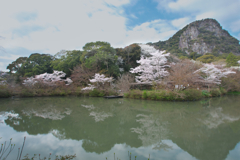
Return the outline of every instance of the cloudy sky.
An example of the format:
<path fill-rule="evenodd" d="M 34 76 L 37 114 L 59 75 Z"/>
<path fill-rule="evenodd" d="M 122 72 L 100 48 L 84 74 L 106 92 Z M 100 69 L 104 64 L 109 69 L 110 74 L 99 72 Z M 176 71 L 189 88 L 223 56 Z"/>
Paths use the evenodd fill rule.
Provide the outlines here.
<path fill-rule="evenodd" d="M 101 41 L 107 41 L 114 47 L 124 47 L 132 43 L 138 43 L 155 42 L 161 40 L 166 40 L 183 27 L 193 21 L 208 18 L 214 18 L 221 24 L 224 29 L 228 30 L 231 35 L 240 40 L 240 12 L 239 8 L 240 4 L 240 0 L 147 0 L 56 0 L 40 0 L 36 1 L 30 0 L 1 0 L 0 5 L 0 18 L 1 22 L 0 29 L 0 70 L 6 70 L 6 66 L 13 61 L 22 56 L 28 56 L 32 53 L 48 53 L 53 55 L 63 49 L 67 50 L 80 49 L 88 42 Z"/>

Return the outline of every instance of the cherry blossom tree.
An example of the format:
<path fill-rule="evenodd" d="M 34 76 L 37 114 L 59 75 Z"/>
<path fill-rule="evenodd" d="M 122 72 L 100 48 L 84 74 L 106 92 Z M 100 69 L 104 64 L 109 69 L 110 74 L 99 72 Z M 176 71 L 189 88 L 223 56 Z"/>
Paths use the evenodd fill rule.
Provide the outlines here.
<path fill-rule="evenodd" d="M 165 51 L 159 51 L 157 50 L 153 47 L 147 47 L 144 45 L 145 49 L 146 48 L 148 49 L 143 51 L 146 56 L 148 50 L 149 57 L 146 57 L 142 56 L 140 60 L 136 62 L 140 64 L 139 66 L 135 68 L 131 68 L 130 72 L 132 73 L 136 73 L 140 76 L 136 76 L 136 79 L 135 79 L 137 83 L 145 82 L 149 82 L 158 81 L 164 77 L 168 75 L 168 73 L 165 69 L 165 68 L 170 66 L 166 65 L 167 61 L 167 58 L 165 58 L 171 54 L 169 53 L 165 53 Z"/>
<path fill-rule="evenodd" d="M 238 62 L 239 66 L 240 64 L 240 59 Z"/>
<path fill-rule="evenodd" d="M 23 85 L 28 86 L 34 86 L 34 84 L 38 83 L 40 81 L 48 85 L 54 85 L 56 81 L 57 82 L 62 81 L 66 82 L 66 85 L 68 85 L 72 83 L 72 80 L 69 78 L 65 79 L 65 80 L 63 79 L 66 75 L 67 74 L 62 71 L 58 71 L 54 70 L 55 71 L 51 74 L 49 73 L 45 73 L 38 75 L 37 75 L 34 77 L 27 78 L 27 79 L 23 81 Z"/>
<path fill-rule="evenodd" d="M 93 79 L 90 79 L 90 82 L 95 84 L 96 86 L 89 84 L 88 84 L 89 86 L 82 89 L 83 90 L 93 90 L 95 88 L 104 88 L 104 83 L 105 85 L 108 81 L 109 83 L 113 81 L 113 78 L 111 77 L 109 78 L 102 74 L 96 73 Z"/>
<path fill-rule="evenodd" d="M 221 78 L 224 77 L 228 77 L 226 76 L 233 73 L 237 73 L 233 71 L 229 68 L 225 68 L 221 65 L 208 64 L 204 64 L 204 66 L 198 70 L 194 72 L 200 73 L 204 73 L 202 74 L 202 78 L 207 82 L 211 82 L 217 84 L 221 84 Z"/>

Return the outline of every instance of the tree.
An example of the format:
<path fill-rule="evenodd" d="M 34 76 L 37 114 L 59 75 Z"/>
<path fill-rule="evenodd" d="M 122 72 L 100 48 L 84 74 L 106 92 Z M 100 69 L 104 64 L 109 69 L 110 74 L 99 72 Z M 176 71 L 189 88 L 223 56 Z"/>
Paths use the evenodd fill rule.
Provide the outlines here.
<path fill-rule="evenodd" d="M 77 65 L 73 70 L 71 75 L 71 79 L 72 79 L 74 84 L 78 86 L 85 86 L 90 82 L 89 79 L 91 79 L 97 71 L 97 69 L 95 68 L 88 68 L 83 65 Z"/>
<path fill-rule="evenodd" d="M 199 76 L 198 73 L 194 72 L 200 68 L 200 65 L 197 64 L 192 61 L 188 60 L 184 60 L 180 62 L 175 64 L 176 63 L 171 64 L 170 70 L 169 72 L 169 76 L 167 78 L 168 80 L 173 82 L 176 85 L 186 87 L 194 87 L 194 85 Z"/>
<path fill-rule="evenodd" d="M 52 61 L 51 66 L 54 68 L 52 69 L 59 70 L 65 72 L 67 77 L 69 77 L 71 74 L 71 69 L 72 71 L 74 67 L 80 64 L 81 64 L 80 59 L 81 55 L 82 57 L 83 52 L 79 50 L 73 50 L 71 51 L 61 51 L 57 53 L 54 57 L 56 58 L 54 61 Z M 61 57 L 59 58 L 56 57 Z"/>
<path fill-rule="evenodd" d="M 238 66 L 238 61 L 237 56 L 232 53 L 229 53 L 226 59 L 226 62 L 228 67 L 233 66 Z"/>
<path fill-rule="evenodd" d="M 7 69 L 9 69 L 11 73 L 15 72 L 17 76 L 25 76 L 29 77 L 35 75 L 41 74 L 45 72 L 50 73 L 54 72 L 51 66 L 51 61 L 53 60 L 53 56 L 49 55 L 50 54 L 46 54 L 32 53 L 28 58 L 26 57 L 21 57 L 7 66 Z"/>
<path fill-rule="evenodd" d="M 9 72 L 12 73 L 16 73 L 21 74 L 21 66 L 26 62 L 28 58 L 26 57 L 20 57 L 15 61 L 14 61 L 6 67 L 8 68 L 6 69 L 9 69 Z"/>
<path fill-rule="evenodd" d="M 206 53 L 206 54 L 196 59 L 198 61 L 205 63 L 209 63 L 213 62 L 216 57 L 213 55 L 209 53 Z"/>
<path fill-rule="evenodd" d="M 46 72 L 48 73 L 52 73 L 53 71 L 52 66 L 51 68 L 51 63 L 54 57 L 48 54 L 44 54 L 34 53 L 29 56 L 27 60 L 21 67 L 22 71 L 23 69 L 24 75 L 21 76 L 24 76 L 29 77 L 35 75 L 41 74 Z"/>
<path fill-rule="evenodd" d="M 118 48 L 116 49 L 117 55 L 119 58 L 120 56 L 123 61 L 124 62 L 120 64 L 121 68 L 124 68 L 124 71 L 127 72 L 131 69 L 129 68 L 134 68 L 138 66 L 137 60 L 140 60 L 141 54 L 141 47 L 137 44 L 132 44 L 128 46 L 127 46 L 124 48 Z"/>
<path fill-rule="evenodd" d="M 114 48 L 110 46 L 110 44 L 106 42 L 96 41 L 98 42 L 94 42 L 88 43 L 83 47 L 84 51 L 83 50 L 84 54 L 81 57 L 81 62 L 84 63 L 87 68 L 97 68 L 98 72 L 110 76 L 118 77 L 120 70 L 119 72 L 118 61 L 118 57 Z"/>
<path fill-rule="evenodd" d="M 111 77 L 109 78 L 102 74 L 96 73 L 94 77 L 94 78 L 89 80 L 90 82 L 95 84 L 95 86 L 90 84 L 89 87 L 86 87 L 81 90 L 93 90 L 95 88 L 104 89 L 106 84 L 112 82 L 113 80 L 113 78 Z"/>
<path fill-rule="evenodd" d="M 57 71 L 55 70 L 52 74 L 50 73 L 46 73 L 38 75 L 37 75 L 34 77 L 30 77 L 26 79 L 23 81 L 23 85 L 30 87 L 35 85 L 37 83 L 42 82 L 50 86 L 55 85 L 56 82 L 60 82 L 62 81 L 66 82 L 66 85 L 68 85 L 72 83 L 72 80 L 69 78 L 65 79 L 65 80 L 63 79 L 66 75 L 67 74 L 62 71 Z"/>
<path fill-rule="evenodd" d="M 223 66 L 217 66 L 213 64 L 204 64 L 204 66 L 198 70 L 194 72 L 196 73 L 200 73 L 200 74 L 205 81 L 207 82 L 211 82 L 217 84 L 221 84 L 221 79 L 222 77 L 226 77 L 228 75 L 232 73 L 237 73 L 228 68 L 223 68 Z"/>
<path fill-rule="evenodd" d="M 155 50 L 155 52 L 148 53 L 150 54 L 150 57 L 143 58 L 145 57 L 142 56 L 140 60 L 136 62 L 140 64 L 139 66 L 135 68 L 131 68 L 130 72 L 139 74 L 139 76 L 136 76 L 136 82 L 140 83 L 141 82 L 149 82 L 158 81 L 164 77 L 168 75 L 168 72 L 164 69 L 169 66 L 165 64 L 168 62 L 166 57 L 170 55 L 170 53 L 163 54 L 166 52 L 164 51 L 159 51 Z"/>
<path fill-rule="evenodd" d="M 200 54 L 199 54 L 196 52 L 191 52 L 189 56 L 191 59 L 195 60 L 202 55 Z"/>

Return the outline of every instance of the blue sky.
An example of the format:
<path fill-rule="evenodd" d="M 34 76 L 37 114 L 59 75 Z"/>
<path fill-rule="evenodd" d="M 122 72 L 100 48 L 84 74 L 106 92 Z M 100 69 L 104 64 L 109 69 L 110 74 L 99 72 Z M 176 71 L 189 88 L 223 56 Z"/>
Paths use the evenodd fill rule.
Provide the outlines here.
<path fill-rule="evenodd" d="M 200 20 L 206 18 L 215 18 L 221 25 L 225 29 L 235 38 L 240 39 L 240 13 L 239 8 L 240 4 L 240 0 L 171 0 L 79 0 L 72 0 L 68 1 L 60 0 L 43 0 L 39 1 L 25 0 L 9 0 L 0 2 L 0 18 L 1 22 L 0 29 L 0 70 L 6 70 L 6 66 L 13 61 L 22 56 L 28 56 L 32 53 L 48 53 L 53 55 L 63 49 L 67 50 L 80 49 L 88 42 L 101 41 L 107 41 L 114 47 L 124 47 L 132 43 L 140 43 L 155 42 L 161 40 L 166 40 L 186 25 L 196 20 Z"/>

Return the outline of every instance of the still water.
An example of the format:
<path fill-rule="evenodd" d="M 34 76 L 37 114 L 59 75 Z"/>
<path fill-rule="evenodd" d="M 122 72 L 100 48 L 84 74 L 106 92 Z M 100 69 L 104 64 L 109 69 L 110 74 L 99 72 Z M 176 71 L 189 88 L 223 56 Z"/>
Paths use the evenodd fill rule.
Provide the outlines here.
<path fill-rule="evenodd" d="M 0 143 L 7 141 L 11 138 L 16 147 L 7 159 L 16 159 L 17 149 L 22 146 L 23 139 L 26 135 L 26 141 L 23 152 L 23 155 L 41 154 L 42 156 L 55 155 L 61 155 L 76 154 L 76 159 L 85 160 L 105 160 L 107 156 L 109 160 L 114 160 L 114 152 L 116 159 L 127 160 L 130 152 L 134 160 L 136 155 L 138 160 L 147 160 L 150 156 L 150 160 L 233 160 L 240 159 L 240 96 L 225 96 L 220 98 L 215 98 L 194 102 L 168 102 L 150 101 L 126 99 L 110 99 L 78 97 L 56 97 L 34 98 L 0 99 L 0 138 Z"/>

